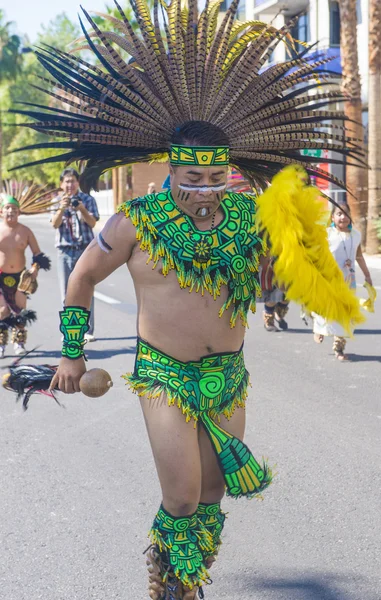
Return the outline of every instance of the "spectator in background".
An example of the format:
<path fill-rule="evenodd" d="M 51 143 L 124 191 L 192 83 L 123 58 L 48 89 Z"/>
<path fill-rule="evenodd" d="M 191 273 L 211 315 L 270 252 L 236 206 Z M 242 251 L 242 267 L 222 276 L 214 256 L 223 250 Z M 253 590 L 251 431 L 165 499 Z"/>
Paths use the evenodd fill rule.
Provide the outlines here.
<path fill-rule="evenodd" d="M 56 245 L 58 252 L 58 274 L 62 303 L 65 298 L 69 277 L 80 257 L 86 248 L 94 238 L 93 230 L 99 218 L 98 208 L 95 199 L 91 196 L 80 191 L 78 172 L 72 168 L 66 168 L 60 175 L 60 185 L 62 192 L 56 199 L 58 207 L 52 218 L 52 223 L 56 231 Z M 92 298 L 90 327 L 86 337 L 88 342 L 94 341 L 94 298 Z"/>

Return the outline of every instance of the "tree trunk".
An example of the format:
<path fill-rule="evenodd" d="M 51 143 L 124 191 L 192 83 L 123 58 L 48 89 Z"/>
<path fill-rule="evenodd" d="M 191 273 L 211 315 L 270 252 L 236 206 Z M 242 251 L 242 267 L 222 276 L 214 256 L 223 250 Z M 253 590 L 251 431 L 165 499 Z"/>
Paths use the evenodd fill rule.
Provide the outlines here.
<path fill-rule="evenodd" d="M 351 97 L 343 104 L 346 116 L 357 123 L 347 121 L 345 125 L 347 136 L 355 138 L 358 145 L 364 146 L 364 133 L 362 124 L 361 86 L 358 61 L 357 28 L 356 0 L 339 0 L 340 11 L 341 37 L 340 41 L 342 70 L 343 75 L 342 90 Z M 366 241 L 367 190 L 367 171 L 363 168 L 347 165 L 346 170 L 346 182 L 349 192 L 347 197 L 355 227 L 361 232 L 363 245 Z"/>
<path fill-rule="evenodd" d="M 127 167 L 119 167 L 117 171 L 118 173 L 118 206 L 127 200 Z"/>
<path fill-rule="evenodd" d="M 118 176 L 117 169 L 114 168 L 112 171 L 112 183 L 113 199 L 113 203 L 114 213 L 116 213 L 118 205 Z"/>
<path fill-rule="evenodd" d="M 381 7 L 380 0 L 371 0 L 369 8 L 370 9 L 369 20 L 369 96 L 368 101 L 369 111 L 368 128 L 369 132 L 368 145 L 369 156 L 368 161 L 371 169 L 368 174 L 369 201 L 367 235 L 367 244 L 366 249 L 369 254 L 375 254 L 379 251 L 380 243 L 377 233 L 377 222 L 381 217 L 381 128 L 379 123 L 381 112 Z"/>

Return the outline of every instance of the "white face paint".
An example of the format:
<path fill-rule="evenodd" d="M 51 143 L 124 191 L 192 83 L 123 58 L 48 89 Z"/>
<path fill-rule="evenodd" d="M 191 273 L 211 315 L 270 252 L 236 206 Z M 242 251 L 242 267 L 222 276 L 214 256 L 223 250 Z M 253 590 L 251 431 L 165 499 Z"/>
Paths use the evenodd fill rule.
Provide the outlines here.
<path fill-rule="evenodd" d="M 214 186 L 200 186 L 188 184 L 178 184 L 178 188 L 183 191 L 194 192 L 206 193 L 209 192 L 218 192 L 223 190 L 227 188 L 226 184 L 222 184 Z"/>

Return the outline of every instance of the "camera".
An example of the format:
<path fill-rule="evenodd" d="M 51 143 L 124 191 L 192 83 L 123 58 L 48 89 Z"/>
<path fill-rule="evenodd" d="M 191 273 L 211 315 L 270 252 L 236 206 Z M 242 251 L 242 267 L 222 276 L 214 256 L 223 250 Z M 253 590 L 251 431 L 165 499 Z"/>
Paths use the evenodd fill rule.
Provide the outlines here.
<path fill-rule="evenodd" d="M 77 208 L 80 202 L 80 201 L 77 197 L 73 197 L 71 200 L 71 206 L 75 208 Z"/>

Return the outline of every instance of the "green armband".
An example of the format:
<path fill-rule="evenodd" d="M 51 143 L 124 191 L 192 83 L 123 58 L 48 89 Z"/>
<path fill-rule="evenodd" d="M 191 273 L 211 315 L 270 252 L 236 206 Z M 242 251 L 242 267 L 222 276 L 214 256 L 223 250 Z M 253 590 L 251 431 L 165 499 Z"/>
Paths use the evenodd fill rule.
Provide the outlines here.
<path fill-rule="evenodd" d="M 64 337 L 62 351 L 62 356 L 72 360 L 84 357 L 84 353 L 83 348 L 85 344 L 85 340 L 84 337 L 89 328 L 90 311 L 82 307 L 76 306 L 70 306 L 59 312 L 60 318 L 60 330 Z"/>

